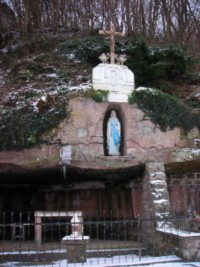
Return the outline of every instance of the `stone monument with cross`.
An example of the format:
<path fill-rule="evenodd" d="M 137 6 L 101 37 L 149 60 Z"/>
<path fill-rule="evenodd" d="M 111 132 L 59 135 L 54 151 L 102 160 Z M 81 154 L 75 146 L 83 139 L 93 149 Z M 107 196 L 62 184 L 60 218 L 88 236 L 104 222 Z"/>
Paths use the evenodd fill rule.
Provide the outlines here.
<path fill-rule="evenodd" d="M 109 36 L 110 38 L 110 53 L 108 54 L 104 53 L 98 57 L 102 63 L 101 63 L 93 69 L 93 74 L 92 78 L 93 82 L 93 88 L 96 90 L 105 90 L 109 91 L 108 102 L 128 102 L 128 97 L 130 93 L 134 90 L 134 75 L 132 71 L 128 69 L 129 68 L 123 64 L 126 60 L 126 55 L 115 55 L 115 36 L 123 37 L 126 35 L 121 32 L 116 32 L 112 23 L 110 25 L 110 30 L 106 31 L 107 30 L 100 30 L 99 33 L 100 35 Z M 110 63 L 107 61 L 110 60 Z"/>

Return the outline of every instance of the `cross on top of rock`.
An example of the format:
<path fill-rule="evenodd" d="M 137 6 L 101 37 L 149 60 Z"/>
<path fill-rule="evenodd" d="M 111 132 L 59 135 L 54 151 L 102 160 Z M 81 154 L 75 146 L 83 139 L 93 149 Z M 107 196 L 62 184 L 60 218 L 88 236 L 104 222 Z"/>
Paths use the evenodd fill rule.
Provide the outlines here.
<path fill-rule="evenodd" d="M 110 25 L 110 29 L 109 31 L 107 30 L 99 30 L 99 34 L 102 35 L 106 36 L 110 36 L 110 62 L 111 64 L 115 64 L 115 36 L 125 37 L 125 33 L 121 32 L 116 32 L 114 26 L 111 21 Z"/>

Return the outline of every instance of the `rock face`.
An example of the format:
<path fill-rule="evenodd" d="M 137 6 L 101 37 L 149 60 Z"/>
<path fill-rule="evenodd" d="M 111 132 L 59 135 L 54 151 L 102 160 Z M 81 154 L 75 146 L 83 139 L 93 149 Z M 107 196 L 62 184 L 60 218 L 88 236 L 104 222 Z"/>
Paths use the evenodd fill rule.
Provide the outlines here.
<path fill-rule="evenodd" d="M 22 151 L 0 152 L 0 164 L 2 173 L 9 171 L 9 164 L 13 168 L 14 165 L 19 167 L 28 168 L 42 168 L 50 166 L 57 166 L 61 163 L 60 152 L 62 148 L 67 146 L 70 160 L 67 165 L 85 169 L 101 169 L 103 170 L 124 168 L 144 164 L 148 161 L 157 161 L 167 163 L 170 169 L 170 162 L 180 162 L 180 156 L 177 161 L 174 155 L 178 153 L 177 150 L 189 144 L 190 140 L 182 137 L 181 132 L 179 128 L 163 132 L 147 118 L 144 119 L 144 113 L 134 105 L 130 105 L 127 103 L 110 103 L 108 102 L 98 103 L 89 98 L 78 97 L 71 100 L 67 107 L 71 115 L 69 119 L 63 120 L 59 127 L 45 134 L 43 137 L 47 144 L 40 147 Z M 117 116 L 121 123 L 121 136 L 120 157 L 108 157 L 107 146 L 107 140 L 106 131 L 108 119 L 112 110 L 115 110 Z M 197 131 L 195 137 L 192 134 L 192 138 L 197 137 Z M 191 160 L 190 156 L 187 160 Z"/>
<path fill-rule="evenodd" d="M 97 103 L 91 99 L 83 98 L 75 98 L 69 104 L 69 109 L 71 112 L 71 118 L 67 121 L 63 121 L 58 128 L 47 134 L 45 137 L 47 141 L 55 142 L 60 139 L 61 144 L 72 144 L 72 158 L 76 160 L 82 160 L 86 158 L 92 162 L 97 156 L 106 156 L 106 145 L 105 147 L 106 139 L 106 121 L 111 110 L 115 110 L 122 125 L 122 136 L 123 142 L 121 146 L 121 156 L 131 156 L 140 160 L 144 159 L 144 154 L 151 154 L 153 150 L 158 152 L 161 150 L 173 148 L 179 145 L 181 141 L 181 132 L 179 128 L 165 132 L 161 132 L 150 120 L 144 119 L 144 113 L 135 106 L 124 103 Z M 154 157 L 157 157 L 157 153 L 155 153 Z M 158 156 L 160 160 L 160 152 Z"/>

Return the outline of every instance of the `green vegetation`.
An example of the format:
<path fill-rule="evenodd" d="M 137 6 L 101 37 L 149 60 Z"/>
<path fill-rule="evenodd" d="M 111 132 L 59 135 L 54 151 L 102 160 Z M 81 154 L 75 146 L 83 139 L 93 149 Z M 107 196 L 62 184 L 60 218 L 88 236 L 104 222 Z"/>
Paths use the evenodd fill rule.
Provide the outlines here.
<path fill-rule="evenodd" d="M 50 103 L 46 103 L 43 108 L 39 111 L 34 110 L 34 107 L 29 105 L 29 103 L 20 107 L 12 108 L 12 113 L 8 110 L 1 115 L 0 120 L 0 150 L 18 150 L 29 147 L 33 146 L 42 142 L 41 135 L 45 132 L 57 126 L 60 122 L 63 119 L 67 116 L 65 107 L 66 103 L 63 99 L 58 99 L 55 104 Z"/>
<path fill-rule="evenodd" d="M 98 90 L 90 89 L 86 94 L 87 97 L 91 97 L 92 98 L 97 102 L 101 102 L 108 101 L 108 99 L 109 91 L 107 90 Z"/>
<path fill-rule="evenodd" d="M 200 118 L 198 114 L 192 113 L 188 106 L 187 106 L 175 97 L 155 89 L 147 89 L 143 88 L 145 89 L 137 90 L 133 91 L 133 92 L 129 98 L 129 103 L 132 104 L 136 103 L 140 109 L 142 109 L 146 115 L 150 118 L 152 122 L 158 125 L 162 131 L 166 131 L 168 129 L 172 129 L 176 127 L 180 127 L 186 131 L 190 130 L 196 126 L 200 129 Z"/>
<path fill-rule="evenodd" d="M 99 36 L 94 36 L 96 37 L 90 37 L 72 40 L 72 41 L 62 43 L 62 44 L 58 50 L 59 53 L 64 54 L 68 54 L 73 53 L 74 57 L 78 60 L 89 63 L 94 65 L 100 62 L 99 61 L 98 57 L 101 55 L 100 54 L 109 52 L 109 43 L 103 37 Z"/>
<path fill-rule="evenodd" d="M 128 58 L 127 64 L 132 71 L 134 72 L 136 81 L 136 86 L 144 85 L 147 86 L 153 86 L 160 89 L 165 89 L 166 81 L 174 81 L 178 82 L 187 74 L 190 69 L 192 62 L 191 58 L 180 48 L 172 44 L 167 45 L 166 47 L 160 48 L 155 46 L 153 47 L 148 47 L 144 41 L 140 40 L 138 41 L 130 42 L 125 49 L 125 53 L 127 54 Z"/>
<path fill-rule="evenodd" d="M 99 36 L 95 36 L 76 38 L 69 40 L 61 40 L 54 38 L 47 38 L 37 35 L 24 41 L 20 40 L 19 44 L 11 46 L 2 58 L 2 65 L 11 68 L 10 76 L 15 80 L 36 80 L 37 75 L 53 72 L 55 73 L 55 68 L 59 68 L 60 77 L 65 77 L 64 81 L 68 81 L 70 77 L 75 73 L 74 68 L 79 69 L 83 64 L 88 70 L 100 62 L 98 57 L 103 53 L 109 52 L 109 42 L 105 37 Z M 197 76 L 190 73 L 191 67 L 195 62 L 180 48 L 172 44 L 169 44 L 161 48 L 156 46 L 148 47 L 145 41 L 139 39 L 133 41 L 129 40 L 122 42 L 116 40 L 116 54 L 126 54 L 127 58 L 126 65 L 134 72 L 135 76 L 136 87 L 141 86 L 149 86 L 157 88 L 166 92 L 171 90 L 171 82 L 176 83 L 180 82 L 189 74 L 188 78 L 191 82 L 197 80 Z M 24 56 L 38 54 L 30 61 L 23 61 Z"/>
<path fill-rule="evenodd" d="M 193 109 L 197 109 L 200 108 L 200 99 L 196 98 L 198 97 L 193 96 L 189 98 L 187 102 L 188 106 Z"/>
<path fill-rule="evenodd" d="M 152 86 L 160 89 L 166 91 L 170 88 L 170 81 L 176 83 L 181 81 L 190 71 L 191 67 L 194 62 L 182 49 L 172 44 L 169 44 L 161 48 L 156 46 L 150 47 L 142 40 L 137 40 L 133 41 L 127 41 L 123 43 L 118 41 L 116 43 L 116 54 L 126 54 L 128 59 L 126 65 L 134 72 L 135 76 L 136 86 Z M 98 58 L 102 52 L 109 53 L 109 43 L 104 39 L 106 37 L 96 36 L 94 37 L 78 39 L 63 43 L 58 50 L 59 53 L 70 54 L 71 52 L 75 59 L 81 61 L 94 65 L 100 62 Z"/>
<path fill-rule="evenodd" d="M 26 62 L 22 61 L 24 62 L 14 64 L 11 69 L 10 77 L 12 81 L 17 82 L 26 81 L 30 81 L 35 80 L 36 76 L 41 73 L 44 72 L 44 67 L 40 64 L 33 62 L 35 61 L 30 62 Z"/>

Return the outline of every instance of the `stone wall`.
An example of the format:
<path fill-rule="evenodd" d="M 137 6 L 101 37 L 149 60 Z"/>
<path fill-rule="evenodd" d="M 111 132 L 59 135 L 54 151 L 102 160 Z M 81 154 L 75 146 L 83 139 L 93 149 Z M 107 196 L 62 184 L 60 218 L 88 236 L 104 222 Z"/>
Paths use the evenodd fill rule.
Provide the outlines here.
<path fill-rule="evenodd" d="M 118 186 L 106 187 L 103 183 L 100 185 L 91 182 L 90 189 L 80 189 L 72 187 L 67 188 L 62 185 L 51 186 L 46 185 L 46 187 L 39 185 L 23 186 L 15 185 L 4 188 L 0 187 L 1 192 L 0 199 L 0 212 L 5 211 L 9 213 L 14 210 L 18 212 L 23 212 L 39 210 L 50 211 L 60 211 L 64 210 L 69 211 L 81 210 L 85 215 L 85 217 L 92 218 L 96 216 L 96 215 L 109 217 L 112 210 L 112 216 L 118 218 L 120 213 L 123 217 L 132 216 L 132 212 L 131 189 L 123 186 Z M 135 191 L 137 192 L 137 187 Z"/>
<path fill-rule="evenodd" d="M 167 180 L 168 180 L 168 186 L 170 198 L 171 206 L 172 210 L 179 214 L 184 214 L 188 212 L 189 213 L 195 211 L 200 214 L 200 175 L 199 171 L 194 173 L 187 173 L 183 175 L 170 175 Z"/>
<path fill-rule="evenodd" d="M 165 174 L 164 166 L 162 162 L 151 162 L 146 164 L 145 172 L 143 178 L 143 197 L 142 201 L 143 207 L 142 215 L 143 219 L 141 222 L 142 232 L 142 240 L 151 246 L 154 245 L 162 251 L 171 251 L 171 253 L 175 253 L 179 256 L 188 260 L 200 260 L 200 255 L 199 251 L 200 245 L 200 232 L 199 234 L 200 227 L 199 220 L 200 216 L 198 214 L 200 211 L 200 173 L 190 173 L 182 175 L 171 175 L 167 178 Z M 183 221 L 181 225 L 176 224 L 180 221 L 172 220 L 172 212 L 174 208 L 177 216 L 182 215 L 186 216 L 189 215 L 187 222 Z M 191 215 L 195 213 L 195 218 Z M 190 231 L 198 231 L 196 232 L 192 232 Z"/>
<path fill-rule="evenodd" d="M 156 236 L 156 240 L 158 240 L 157 246 L 164 246 L 165 251 L 169 250 L 174 253 L 178 256 L 184 259 L 192 261 L 199 261 L 200 259 L 200 234 L 185 232 L 181 232 L 179 233 L 176 229 L 176 233 L 167 233 L 163 231 L 157 231 Z"/>
<path fill-rule="evenodd" d="M 162 162 L 152 162 L 150 163 L 146 163 L 146 168 L 145 173 L 143 179 L 143 212 L 144 216 L 148 218 L 151 217 L 155 217 L 158 219 L 162 218 L 169 214 L 169 209 L 170 205 L 169 200 L 169 196 L 167 188 L 166 178 L 164 166 Z"/>
<path fill-rule="evenodd" d="M 168 192 L 167 187 L 165 172 L 164 166 L 162 162 L 149 162 L 151 163 L 146 163 L 146 167 L 143 179 L 143 200 L 142 198 L 143 207 L 142 216 L 144 220 L 142 224 L 143 232 L 142 230 L 143 236 L 143 240 L 148 243 L 153 243 L 154 237 L 154 231 L 156 226 L 156 222 L 162 224 L 162 221 L 169 216 L 170 205 Z M 152 219 L 149 222 L 148 219 Z M 155 221 L 152 220 L 155 219 Z"/>

